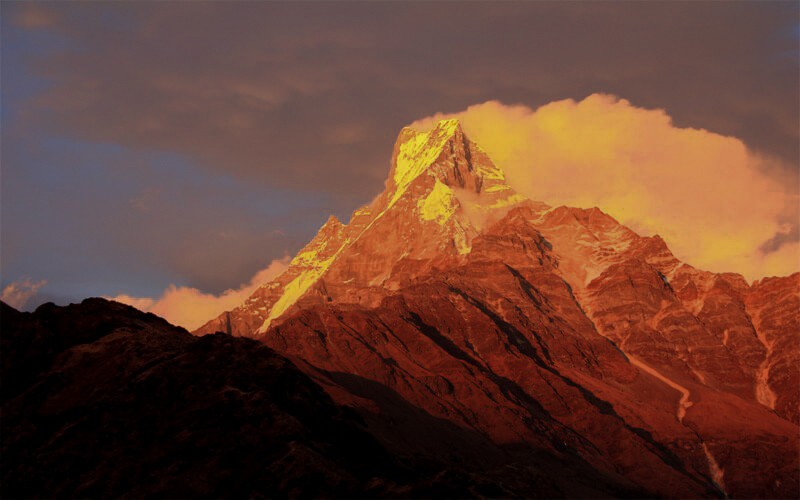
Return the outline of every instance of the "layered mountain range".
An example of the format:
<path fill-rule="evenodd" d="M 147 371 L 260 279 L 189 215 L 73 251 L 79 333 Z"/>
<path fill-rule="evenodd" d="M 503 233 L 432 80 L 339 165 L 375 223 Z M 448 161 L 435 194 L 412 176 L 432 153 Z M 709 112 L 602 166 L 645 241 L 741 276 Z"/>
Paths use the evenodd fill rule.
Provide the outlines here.
<path fill-rule="evenodd" d="M 288 358 L 323 387 L 336 402 L 359 410 L 373 434 L 393 453 L 430 456 L 446 462 L 483 461 L 518 453 L 559 457 L 569 463 L 583 463 L 631 489 L 659 496 L 797 497 L 798 493 L 798 396 L 800 392 L 800 274 L 748 283 L 740 274 L 704 272 L 678 260 L 659 236 L 640 236 L 597 208 L 552 207 L 519 195 L 507 182 L 503 172 L 478 145 L 468 139 L 457 120 L 443 120 L 428 132 L 403 128 L 396 143 L 385 190 L 371 203 L 355 211 L 346 225 L 332 216 L 280 277 L 258 288 L 245 303 L 205 324 L 195 334 L 223 333 L 257 339 Z"/>

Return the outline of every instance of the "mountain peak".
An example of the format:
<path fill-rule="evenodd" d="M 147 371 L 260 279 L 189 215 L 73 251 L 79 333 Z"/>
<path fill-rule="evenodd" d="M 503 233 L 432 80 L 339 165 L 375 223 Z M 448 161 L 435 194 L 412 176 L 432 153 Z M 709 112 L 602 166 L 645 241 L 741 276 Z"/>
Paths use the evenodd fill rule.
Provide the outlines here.
<path fill-rule="evenodd" d="M 434 128 L 441 131 L 446 134 L 454 134 L 457 132 L 463 133 L 460 120 L 457 118 L 450 118 L 438 121 Z"/>
<path fill-rule="evenodd" d="M 430 130 L 422 131 L 407 127 L 400 132 L 394 148 L 390 173 L 387 183 L 388 206 L 392 205 L 403 196 L 411 184 L 425 173 L 449 187 L 465 189 L 477 193 L 485 191 L 501 191 L 506 189 L 505 176 L 501 169 L 497 168 L 483 151 L 465 135 L 459 118 L 452 118 L 438 121 Z"/>
<path fill-rule="evenodd" d="M 461 122 L 459 118 L 448 118 L 436 121 L 434 125 L 428 129 L 421 129 L 410 126 L 406 126 L 402 128 L 397 140 L 398 143 L 405 142 L 407 137 L 411 137 L 423 133 L 431 133 L 435 132 L 439 134 L 448 136 L 458 133 L 463 133 Z"/>
<path fill-rule="evenodd" d="M 464 143 L 464 137 L 458 120 L 452 119 L 439 121 L 431 130 L 422 132 L 406 127 L 400 133 L 396 142 L 392 159 L 392 165 L 387 185 L 387 191 L 391 191 L 390 205 L 399 199 L 413 181 L 440 159 L 446 159 L 448 152 L 453 153 L 457 143 Z"/>
<path fill-rule="evenodd" d="M 326 228 L 335 228 L 339 226 L 343 226 L 343 223 L 334 215 L 330 215 L 324 224 L 321 229 L 322 230 Z"/>
<path fill-rule="evenodd" d="M 370 204 L 355 211 L 346 225 L 331 215 L 310 242 L 291 260 L 289 269 L 274 281 L 261 287 L 257 293 L 258 297 L 246 303 L 243 310 L 254 304 L 261 304 L 248 319 L 248 329 L 257 335 L 264 334 L 271 325 L 305 295 L 329 296 L 332 292 L 343 301 L 349 287 L 379 287 L 394 274 L 394 267 L 405 258 L 420 260 L 470 253 L 472 240 L 486 223 L 498 220 L 513 206 L 525 200 L 506 183 L 504 174 L 478 146 L 467 138 L 457 118 L 438 121 L 430 130 L 420 131 L 407 127 L 402 130 L 395 145 L 390 172 L 385 191 Z M 379 291 L 362 297 L 357 294 L 347 300 L 361 302 L 385 293 Z M 364 264 L 364 255 L 371 255 L 368 265 Z"/>

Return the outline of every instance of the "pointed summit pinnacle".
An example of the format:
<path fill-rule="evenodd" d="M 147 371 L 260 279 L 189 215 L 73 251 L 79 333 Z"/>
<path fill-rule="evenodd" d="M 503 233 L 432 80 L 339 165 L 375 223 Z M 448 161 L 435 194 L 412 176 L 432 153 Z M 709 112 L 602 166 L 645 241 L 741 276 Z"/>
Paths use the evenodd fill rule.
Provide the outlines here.
<path fill-rule="evenodd" d="M 469 149 L 470 145 L 463 133 L 459 119 L 454 118 L 439 121 L 430 131 L 420 132 L 408 127 L 404 128 L 399 135 L 395 145 L 390 174 L 387 184 L 387 192 L 391 193 L 390 205 L 400 198 L 412 182 L 424 172 L 436 164 L 452 162 L 456 156 L 466 157 L 468 164 L 470 155 Z M 458 172 L 456 182 L 460 187 L 464 187 L 463 180 L 464 172 Z M 472 171 L 471 165 L 467 164 L 465 169 Z"/>
<path fill-rule="evenodd" d="M 238 309 L 239 319 L 231 318 L 232 330 L 245 328 L 253 336 L 262 335 L 301 300 L 336 296 L 340 299 L 372 304 L 381 297 L 380 286 L 393 276 L 395 267 L 404 259 L 417 260 L 469 254 L 472 241 L 484 224 L 505 214 L 508 208 L 525 200 L 506 183 L 502 170 L 494 165 L 486 153 L 466 136 L 458 118 L 437 121 L 429 130 L 416 130 L 407 126 L 400 132 L 395 148 L 386 189 L 369 204 L 355 211 L 346 225 L 331 215 L 311 241 L 295 255 L 286 271 L 273 281 L 257 290 L 253 299 Z M 209 331 L 225 326 L 229 317 L 223 316 L 203 327 Z M 368 293 L 351 295 L 350 290 L 368 290 Z"/>
<path fill-rule="evenodd" d="M 395 145 L 390 174 L 386 187 L 390 206 L 396 202 L 416 179 L 426 173 L 449 187 L 463 189 L 476 193 L 480 193 L 491 187 L 495 192 L 505 189 L 505 177 L 502 171 L 496 167 L 481 149 L 465 136 L 459 118 L 449 118 L 437 122 L 434 127 L 427 131 L 420 131 L 407 127 L 402 130 Z"/>
<path fill-rule="evenodd" d="M 434 129 L 441 131 L 441 133 L 448 135 L 452 135 L 458 133 L 463 133 L 461 125 L 460 119 L 456 118 L 450 118 L 438 121 Z"/>

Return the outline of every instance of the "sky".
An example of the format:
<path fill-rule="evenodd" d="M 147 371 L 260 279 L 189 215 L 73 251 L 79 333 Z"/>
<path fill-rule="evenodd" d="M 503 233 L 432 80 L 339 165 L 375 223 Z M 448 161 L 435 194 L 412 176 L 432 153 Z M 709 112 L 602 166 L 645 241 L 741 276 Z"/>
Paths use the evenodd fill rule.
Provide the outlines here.
<path fill-rule="evenodd" d="M 403 126 L 449 115 L 462 116 L 467 133 L 514 173 L 518 189 L 543 202 L 598 205 L 643 233 L 660 232 L 678 255 L 692 264 L 744 273 L 749 279 L 797 267 L 798 209 L 800 3 L 794 2 L 471 2 L 467 3 L 259 2 L 5 2 L 0 3 L 1 169 L 0 278 L 4 299 L 27 310 L 47 301 L 66 304 L 90 296 L 127 296 L 156 303 L 181 293 L 218 308 L 280 270 L 332 213 L 343 220 L 382 190 L 395 137 Z M 567 192 L 554 183 L 568 172 L 574 177 L 593 171 L 593 185 Z M 547 115 L 571 125 L 560 136 L 544 133 Z M 598 131 L 619 125 L 620 135 L 593 144 Z"/>

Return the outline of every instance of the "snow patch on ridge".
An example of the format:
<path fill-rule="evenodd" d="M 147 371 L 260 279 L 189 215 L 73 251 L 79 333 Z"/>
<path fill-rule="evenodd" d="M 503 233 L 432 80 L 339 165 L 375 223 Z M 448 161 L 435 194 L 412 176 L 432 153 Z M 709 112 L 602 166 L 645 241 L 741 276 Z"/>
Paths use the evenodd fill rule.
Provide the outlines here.
<path fill-rule="evenodd" d="M 262 325 L 256 332 L 260 334 L 266 332 L 271 322 L 275 319 L 279 317 L 301 297 L 305 294 L 312 285 L 318 281 L 321 276 L 325 273 L 341 252 L 348 244 L 350 240 L 345 240 L 335 254 L 324 260 L 317 259 L 318 252 L 315 250 L 304 252 L 295 257 L 292 262 L 293 265 L 308 265 L 310 267 L 302 272 L 284 287 L 283 292 L 279 299 L 274 303 L 267 318 Z"/>
<path fill-rule="evenodd" d="M 510 190 L 512 188 L 506 184 L 494 184 L 484 189 L 484 192 L 488 193 L 492 193 Z"/>
<path fill-rule="evenodd" d="M 387 207 L 388 208 L 396 203 L 414 180 L 420 175 L 438 158 L 447 142 L 455 133 L 459 126 L 458 119 L 441 120 L 434 129 L 428 132 L 417 133 L 405 142 L 401 144 L 395 161 L 395 166 L 393 177 L 395 188 Z"/>
<path fill-rule="evenodd" d="M 724 475 L 724 470 L 720 467 L 715 458 L 709 449 L 706 443 L 702 443 L 702 447 L 706 456 L 709 467 L 709 471 L 713 481 L 718 488 L 725 494 Z"/>
<path fill-rule="evenodd" d="M 452 219 L 458 208 L 460 201 L 453 189 L 449 187 L 437 179 L 431 192 L 424 198 L 419 200 L 417 204 L 417 208 L 421 219 L 425 221 L 433 221 L 443 227 Z M 470 225 L 470 220 L 463 221 L 455 218 L 452 228 L 453 243 L 458 253 L 463 255 L 471 252 L 471 247 L 468 241 L 468 228 L 463 224 Z"/>
<path fill-rule="evenodd" d="M 427 221 L 433 221 L 443 226 L 453 215 L 456 209 L 454 192 L 450 188 L 437 179 L 432 190 L 427 197 L 419 200 L 417 205 L 421 219 Z"/>

